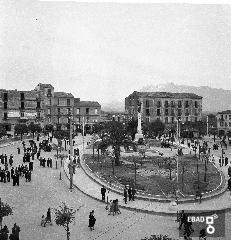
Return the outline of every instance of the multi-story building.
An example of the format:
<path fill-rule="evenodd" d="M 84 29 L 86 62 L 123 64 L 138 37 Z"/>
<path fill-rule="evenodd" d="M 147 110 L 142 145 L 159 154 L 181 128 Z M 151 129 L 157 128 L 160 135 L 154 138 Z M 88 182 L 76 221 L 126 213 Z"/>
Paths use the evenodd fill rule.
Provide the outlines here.
<path fill-rule="evenodd" d="M 32 121 L 36 122 L 42 120 L 44 116 L 43 103 L 40 92 L 34 91 L 25 91 L 9 90 L 1 89 L 0 92 L 0 123 L 4 125 L 7 131 L 11 131 L 13 130 L 16 123 L 28 121 L 28 122 Z"/>
<path fill-rule="evenodd" d="M 39 83 L 34 90 L 30 91 L 26 91 L 10 90 L 0 89 L 0 124 L 5 126 L 7 131 L 13 131 L 16 124 L 22 122 L 30 123 L 31 122 L 39 122 L 41 125 L 43 127 L 48 124 L 54 125 L 56 129 L 69 129 L 69 124 L 71 115 L 74 119 L 74 120 L 81 124 L 82 122 L 82 117 L 85 116 L 85 122 L 91 125 L 95 123 L 100 121 L 101 107 L 99 103 L 97 102 L 82 101 L 78 98 L 74 99 L 74 97 L 71 93 L 59 92 L 54 92 L 54 87 L 50 84 L 43 84 Z"/>
<path fill-rule="evenodd" d="M 80 99 L 79 98 L 75 98 L 74 101 L 74 113 L 73 111 L 74 122 L 75 122 L 80 125 L 84 122 L 86 124 L 86 128 L 87 130 L 91 130 L 93 125 L 101 120 L 101 106 L 98 102 L 92 101 L 80 101 Z"/>
<path fill-rule="evenodd" d="M 139 92 L 135 91 L 131 94 L 125 98 L 125 111 L 130 119 L 137 119 L 138 104 L 140 101 L 141 105 L 141 111 L 142 121 L 146 123 L 151 122 L 158 119 L 167 124 L 173 124 L 178 118 L 183 122 L 190 121 L 195 122 L 201 120 L 202 116 L 202 97 L 192 93 L 181 93 L 159 92 Z"/>
<path fill-rule="evenodd" d="M 217 126 L 218 134 L 221 135 L 231 135 L 231 110 L 225 110 L 227 111 L 218 112 L 216 118 L 217 116 Z"/>

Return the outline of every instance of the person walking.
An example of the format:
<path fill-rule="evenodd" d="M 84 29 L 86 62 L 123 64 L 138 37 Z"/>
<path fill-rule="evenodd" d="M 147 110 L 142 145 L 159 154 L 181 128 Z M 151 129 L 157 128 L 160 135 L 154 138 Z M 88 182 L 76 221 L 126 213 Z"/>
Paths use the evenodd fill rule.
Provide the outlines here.
<path fill-rule="evenodd" d="M 15 223 L 12 229 L 12 233 L 14 236 L 14 240 L 19 240 L 19 235 L 20 229 L 19 225 L 18 227 L 16 223 Z"/>
<path fill-rule="evenodd" d="M 131 186 L 129 186 L 128 191 L 128 196 L 130 202 L 132 199 L 132 193 Z"/>
<path fill-rule="evenodd" d="M 105 201 L 106 187 L 105 189 L 104 184 L 102 188 L 101 187 L 101 191 L 102 201 L 106 202 Z"/>
<path fill-rule="evenodd" d="M 89 224 L 88 228 L 89 226 L 91 231 L 94 230 L 94 224 L 95 226 L 96 219 L 94 215 L 94 210 L 92 210 L 89 215 Z"/>
<path fill-rule="evenodd" d="M 47 222 L 51 223 L 52 225 L 51 214 L 51 209 L 49 208 L 48 207 L 47 214 L 44 224 L 44 228 L 45 227 Z"/>
<path fill-rule="evenodd" d="M 134 202 L 135 198 L 136 191 L 133 185 L 131 192 L 132 192 L 132 199 Z"/>
<path fill-rule="evenodd" d="M 125 185 L 124 192 L 124 199 L 126 205 L 127 203 L 127 196 L 128 194 L 126 186 Z"/>

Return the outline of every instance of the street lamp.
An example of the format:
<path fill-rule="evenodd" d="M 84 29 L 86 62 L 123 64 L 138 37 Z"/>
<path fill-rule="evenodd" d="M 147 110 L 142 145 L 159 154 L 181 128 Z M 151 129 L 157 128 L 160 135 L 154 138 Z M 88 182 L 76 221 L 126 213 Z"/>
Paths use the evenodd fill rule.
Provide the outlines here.
<path fill-rule="evenodd" d="M 70 189 L 72 192 L 73 184 L 73 161 L 72 157 L 73 159 L 73 142 L 72 138 L 73 130 L 72 121 L 72 117 L 69 118 L 70 122 L 70 161 L 69 165 L 70 181 Z"/>

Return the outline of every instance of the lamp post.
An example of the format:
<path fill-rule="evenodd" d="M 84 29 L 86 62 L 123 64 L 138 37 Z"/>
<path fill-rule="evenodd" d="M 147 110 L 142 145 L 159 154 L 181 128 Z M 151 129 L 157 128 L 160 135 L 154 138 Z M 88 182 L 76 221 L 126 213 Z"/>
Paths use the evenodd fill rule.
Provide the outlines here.
<path fill-rule="evenodd" d="M 82 131 L 83 139 L 83 155 L 84 153 L 84 143 L 85 129 L 85 119 L 83 115 Z"/>
<path fill-rule="evenodd" d="M 72 121 L 72 117 L 68 118 L 70 119 L 70 161 L 69 165 L 70 181 L 70 189 L 72 192 L 73 184 L 73 158 L 72 160 L 73 156 L 73 142 L 72 138 L 73 130 Z"/>

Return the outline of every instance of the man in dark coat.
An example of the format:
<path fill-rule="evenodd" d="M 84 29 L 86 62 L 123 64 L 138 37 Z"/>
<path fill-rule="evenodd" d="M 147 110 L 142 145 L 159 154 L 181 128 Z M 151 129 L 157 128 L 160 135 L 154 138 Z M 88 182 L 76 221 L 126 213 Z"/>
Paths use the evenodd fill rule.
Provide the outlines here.
<path fill-rule="evenodd" d="M 94 230 L 94 226 L 96 221 L 94 214 L 94 210 L 93 209 L 90 213 L 89 218 L 89 224 L 90 230 Z"/>
<path fill-rule="evenodd" d="M 19 225 L 18 227 L 16 223 L 15 223 L 12 229 L 12 233 L 15 237 L 15 240 L 19 240 L 19 235 L 20 229 Z"/>
<path fill-rule="evenodd" d="M 136 192 L 135 188 L 133 187 L 131 191 L 132 191 L 132 199 L 134 202 Z"/>
<path fill-rule="evenodd" d="M 105 198 L 106 188 L 103 186 L 101 189 L 102 201 L 105 201 Z"/>
<path fill-rule="evenodd" d="M 133 200 L 132 199 L 132 192 L 131 187 L 130 185 L 128 189 L 128 193 L 129 201 Z"/>
<path fill-rule="evenodd" d="M 127 196 L 128 194 L 126 186 L 124 189 L 124 199 L 126 205 L 127 203 Z"/>

